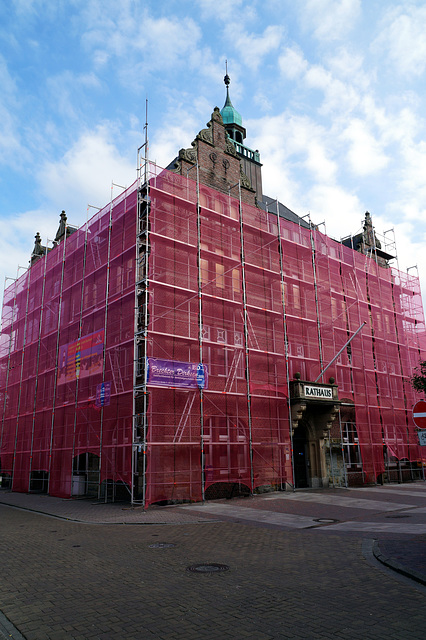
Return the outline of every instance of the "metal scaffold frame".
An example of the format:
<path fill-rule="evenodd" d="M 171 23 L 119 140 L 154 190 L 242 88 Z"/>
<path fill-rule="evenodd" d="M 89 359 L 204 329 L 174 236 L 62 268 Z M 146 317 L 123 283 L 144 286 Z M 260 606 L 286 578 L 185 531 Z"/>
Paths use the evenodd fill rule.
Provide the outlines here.
<path fill-rule="evenodd" d="M 330 460 L 323 458 L 320 481 L 329 473 L 333 483 L 349 485 L 357 473 L 369 482 L 390 481 L 419 476 L 417 446 L 410 420 L 409 368 L 420 351 L 425 333 L 418 280 L 376 264 L 382 254 L 373 246 L 365 256 L 330 240 L 311 223 L 300 226 L 273 212 L 255 207 L 241 180 L 221 191 L 203 183 L 199 155 L 189 169 L 176 167 L 176 173 L 154 169 L 148 159 L 148 136 L 145 124 L 145 142 L 137 151 L 137 186 L 114 200 L 102 209 L 70 241 L 65 234 L 7 294 L 1 360 L 3 412 L 0 439 L 8 469 L 13 474 L 16 491 L 33 490 L 40 479 L 44 490 L 48 463 L 48 491 L 66 497 L 74 493 L 74 470 L 85 476 L 86 489 L 106 500 L 119 494 L 118 485 L 126 484 L 132 504 L 144 507 L 153 503 L 207 499 L 226 490 L 251 492 L 298 486 L 294 447 L 329 447 Z M 303 371 L 302 382 L 318 383 L 329 367 L 338 384 L 343 412 L 334 426 L 332 444 L 329 421 L 316 423 L 315 402 L 301 419 L 294 414 L 290 392 L 299 394 L 296 371 Z M 398 392 L 397 418 L 391 415 L 392 397 L 386 394 L 386 374 Z M 148 377 L 148 368 L 156 359 L 171 374 Z M 365 324 L 365 332 L 349 350 L 349 344 Z M 105 385 L 111 385 L 107 403 L 102 400 Z M 300 433 L 293 434 L 293 426 L 302 419 Z M 196 182 L 187 177 L 191 169 L 197 172 Z M 187 378 L 175 378 L 175 368 L 182 372 Z M 385 443 L 390 457 L 382 458 Z M 238 189 L 238 197 L 231 197 L 231 189 Z M 384 343 L 393 347 L 388 355 Z M 392 334 L 387 340 L 386 323 Z"/>
<path fill-rule="evenodd" d="M 27 269 L 27 288 L 26 305 L 24 327 L 23 348 L 22 346 L 21 366 L 19 388 L 16 423 L 15 438 L 12 473 L 12 489 L 15 476 L 15 472 L 17 451 L 18 435 L 21 401 L 23 390 L 23 380 L 24 368 L 23 366 L 26 348 L 28 314 L 30 291 L 31 269 Z"/>
<path fill-rule="evenodd" d="M 149 314 L 148 310 L 149 296 L 149 286 L 150 222 L 149 218 L 150 208 L 149 166 L 148 151 L 148 102 L 146 102 L 145 141 L 138 149 L 137 156 L 137 190 L 135 260 L 135 299 L 133 399 L 132 453 L 131 458 L 131 505 L 140 504 L 145 510 L 146 500 L 147 431 L 149 397 L 147 389 L 148 334 Z M 141 368 L 143 378 L 141 383 Z M 142 408 L 140 402 L 142 398 Z"/>
<path fill-rule="evenodd" d="M 65 272 L 65 262 L 66 248 L 68 233 L 68 227 L 65 223 L 64 238 L 62 242 L 61 278 L 60 281 L 58 315 L 56 338 L 55 370 L 54 375 L 54 384 L 52 404 L 52 412 L 50 430 L 49 465 L 48 463 L 48 492 L 49 494 L 51 484 L 52 470 L 53 444 L 55 420 L 55 415 L 57 392 L 57 386 L 59 370 L 59 355 L 60 337 L 63 297 L 63 287 Z"/>
<path fill-rule="evenodd" d="M 281 291 L 281 295 L 283 315 L 284 345 L 285 363 L 286 367 L 287 389 L 288 398 L 287 399 L 289 426 L 292 468 L 292 481 L 293 491 L 296 490 L 294 457 L 293 436 L 293 427 L 291 411 L 290 377 L 289 364 L 289 347 L 287 330 L 286 311 L 285 293 L 283 252 L 281 236 L 281 228 L 279 210 L 279 203 L 276 199 L 277 213 L 277 234 L 279 253 L 280 277 Z"/>
<path fill-rule="evenodd" d="M 105 394 L 106 370 L 107 339 L 108 337 L 108 321 L 109 301 L 110 283 L 111 271 L 110 267 L 111 249 L 112 225 L 113 201 L 113 190 L 114 186 L 121 188 L 122 190 L 126 190 L 126 187 L 117 184 L 111 181 L 111 196 L 109 212 L 108 231 L 107 258 L 107 270 L 106 275 L 105 298 L 104 331 L 104 344 L 102 364 L 101 396 L 104 398 Z M 99 444 L 99 475 L 98 498 L 101 499 L 101 475 L 103 455 L 103 438 L 104 416 L 104 402 L 101 401 L 100 429 Z M 104 497 L 106 503 L 108 500 L 108 481 L 105 479 Z M 115 482 L 113 482 L 112 491 L 112 500 L 114 503 L 115 497 Z M 115 371 L 111 362 L 111 369 L 113 373 Z M 111 353 L 110 358 L 111 361 Z"/>
<path fill-rule="evenodd" d="M 203 324 L 202 301 L 202 284 L 201 261 L 201 215 L 200 192 L 199 176 L 198 147 L 197 149 L 196 178 L 196 189 L 197 229 L 197 276 L 198 298 L 198 331 L 199 353 L 199 366 L 203 368 Z M 202 503 L 205 499 L 205 461 L 204 438 L 204 388 L 199 386 L 200 404 L 200 457 L 201 479 L 201 491 Z"/>
<path fill-rule="evenodd" d="M 86 268 L 87 250 L 88 222 L 88 218 L 86 221 L 84 237 L 84 243 L 83 262 L 81 286 L 81 299 L 79 317 L 78 335 L 77 346 L 78 351 L 76 353 L 76 378 L 75 397 L 74 404 L 75 408 L 73 430 L 72 450 L 71 467 L 71 478 L 73 478 L 74 465 L 76 442 L 77 416 L 78 416 L 78 398 L 80 382 L 79 367 L 77 370 L 77 358 L 82 356 L 80 352 L 82 335 L 83 316 L 85 292 Z M 70 492 L 70 497 L 73 493 L 73 483 L 71 483 Z M 89 207 L 96 208 L 92 205 L 88 205 L 87 211 Z"/>
<path fill-rule="evenodd" d="M 229 197 L 232 188 L 238 187 L 238 198 L 239 218 L 240 240 L 241 263 L 243 304 L 244 336 L 245 369 L 245 373 L 247 388 L 247 402 L 248 420 L 249 442 L 250 474 L 250 481 L 251 483 L 250 490 L 252 494 L 254 490 L 253 446 L 252 425 L 252 409 L 250 385 L 249 347 L 249 338 L 248 327 L 249 321 L 247 305 L 246 273 L 245 268 L 244 229 L 242 200 L 241 189 L 241 181 L 229 188 Z"/>
<path fill-rule="evenodd" d="M 10 333 L 8 351 L 6 370 L 6 377 L 4 390 L 3 407 L 0 437 L 0 453 L 2 446 L 7 403 L 8 397 L 8 389 L 10 370 L 10 361 L 12 349 L 13 332 L 13 328 L 15 320 L 16 308 L 18 278 L 20 266 L 18 268 L 16 278 L 5 277 L 4 284 L 4 292 L 6 289 L 6 284 L 7 280 L 12 280 L 15 284 L 13 299 L 12 316 L 12 320 L 10 326 Z M 0 466 L 0 473 L 2 470 Z"/>
<path fill-rule="evenodd" d="M 37 357 L 35 375 L 35 380 L 34 397 L 32 419 L 31 443 L 30 448 L 30 458 L 28 484 L 30 492 L 32 488 L 31 484 L 32 476 L 33 455 L 34 439 L 36 416 L 37 400 L 38 378 L 41 343 L 43 318 L 46 278 L 47 261 L 46 257 L 48 252 L 48 246 L 49 240 L 46 241 L 45 253 L 43 257 L 44 264 L 43 269 L 43 278 L 40 313 L 37 350 Z"/>

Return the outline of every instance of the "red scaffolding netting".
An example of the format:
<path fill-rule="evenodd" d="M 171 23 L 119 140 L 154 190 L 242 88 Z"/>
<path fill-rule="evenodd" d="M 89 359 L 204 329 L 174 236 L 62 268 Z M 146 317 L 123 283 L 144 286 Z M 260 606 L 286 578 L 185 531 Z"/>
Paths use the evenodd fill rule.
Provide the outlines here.
<path fill-rule="evenodd" d="M 293 484 L 292 443 L 289 413 L 289 382 L 298 372 L 302 380 L 314 381 L 363 322 L 365 327 L 326 372 L 320 383 L 335 377 L 340 399 L 354 407 L 365 481 L 375 481 L 384 469 L 385 454 L 399 460 L 419 461 L 422 457 L 410 411 L 417 398 L 409 381 L 415 367 L 426 354 L 426 334 L 418 279 L 378 264 L 320 233 L 249 205 L 171 172 L 155 170 L 149 185 L 149 250 L 143 257 L 149 289 L 145 354 L 147 358 L 146 446 L 143 482 L 146 502 L 198 500 L 226 484 L 252 490 Z M 86 482 L 132 484 L 142 471 L 132 459 L 139 451 L 133 447 L 135 367 L 143 371 L 145 364 L 135 360 L 135 286 L 137 235 L 137 189 L 135 184 L 42 258 L 4 292 L 0 349 L 2 419 L 1 424 L 1 474 L 12 479 L 12 489 L 27 492 L 35 478 L 47 477 L 49 494 L 66 497 L 76 492 L 81 457 L 86 456 Z"/>
<path fill-rule="evenodd" d="M 129 484 L 131 480 L 131 450 L 132 438 L 136 193 L 134 186 L 98 213 L 85 225 L 40 259 L 5 292 L 1 354 L 3 405 L 1 452 L 1 469 L 3 476 L 13 477 L 12 488 L 17 491 L 28 491 L 34 479 L 43 474 L 48 480 L 51 495 L 69 497 L 73 490 L 72 483 L 78 468 L 76 462 L 81 454 L 90 454 L 93 459 L 93 471 L 100 470 L 100 481 L 110 480 Z"/>

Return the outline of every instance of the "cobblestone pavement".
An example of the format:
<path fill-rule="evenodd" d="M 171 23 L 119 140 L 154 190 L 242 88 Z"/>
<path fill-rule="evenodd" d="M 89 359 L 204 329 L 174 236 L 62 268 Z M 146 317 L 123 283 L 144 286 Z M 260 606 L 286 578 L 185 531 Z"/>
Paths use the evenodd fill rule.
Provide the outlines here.
<path fill-rule="evenodd" d="M 305 492 L 300 499 L 293 494 L 275 494 L 252 499 L 219 502 L 147 511 L 161 523 L 144 526 L 109 524 L 98 526 L 45 515 L 0 504 L 0 609 L 6 618 L 0 618 L 0 637 L 34 640 L 86 639 L 227 640 L 311 639 L 424 640 L 426 587 L 387 571 L 372 558 L 373 538 L 379 538 L 379 545 L 397 555 L 403 546 L 417 548 L 425 545 L 426 535 L 412 534 L 411 526 L 425 524 L 426 487 L 418 484 L 337 493 L 334 505 L 328 492 Z M 200 563 L 229 565 L 228 571 L 198 574 L 187 570 L 188 566 Z M 51 498 L 26 495 L 35 510 L 40 503 L 46 513 L 55 511 Z M 105 513 L 115 506 L 117 524 L 125 512 L 133 519 L 136 513 L 117 505 L 106 505 Z M 307 528 L 292 525 L 298 518 L 308 518 Z M 407 519 L 388 519 L 388 515 L 410 515 Z M 364 530 L 348 527 L 351 523 L 364 525 Z M 81 502 L 82 516 L 90 504 Z M 0 502 L 14 494 L 0 494 Z M 297 519 L 281 520 L 285 514 Z M 339 523 L 316 522 L 337 519 Z M 250 517 L 241 518 L 243 508 Z M 105 508 L 92 505 L 92 511 Z M 348 529 L 337 528 L 345 522 Z M 223 511 L 218 522 L 219 506 Z M 271 512 L 278 520 L 271 521 Z"/>

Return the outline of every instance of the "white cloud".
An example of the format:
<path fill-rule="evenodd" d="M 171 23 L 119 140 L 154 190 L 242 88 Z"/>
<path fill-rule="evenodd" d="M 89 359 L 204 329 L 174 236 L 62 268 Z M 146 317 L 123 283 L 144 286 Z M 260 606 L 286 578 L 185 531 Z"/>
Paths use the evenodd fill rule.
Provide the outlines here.
<path fill-rule="evenodd" d="M 95 131 L 83 133 L 73 146 L 68 150 L 60 161 L 56 162 L 51 161 L 43 163 L 38 172 L 38 180 L 42 194 L 48 203 L 59 211 L 64 208 L 67 212 L 70 224 L 80 225 L 85 221 L 87 204 L 103 207 L 110 199 L 111 180 L 124 186 L 129 186 L 136 178 L 135 165 L 128 158 L 121 156 L 113 142 L 113 131 L 106 124 L 98 127 Z"/>
<path fill-rule="evenodd" d="M 382 23 L 383 27 L 381 32 L 372 44 L 372 50 L 377 53 L 383 54 L 387 64 L 391 63 L 393 70 L 402 75 L 415 77 L 423 74 L 426 67 L 426 8 L 423 3 L 417 7 L 412 4 L 405 3 L 389 9 L 385 15 Z"/>
<path fill-rule="evenodd" d="M 423 220 L 425 220 L 424 213 L 426 206 L 426 142 L 422 141 L 417 144 L 407 144 L 403 149 L 403 153 L 404 163 L 401 174 L 401 184 L 411 195 L 414 201 L 423 208 L 422 214 Z"/>
<path fill-rule="evenodd" d="M 376 79 L 376 73 L 365 59 L 365 57 L 360 53 L 358 48 L 348 43 L 348 46 L 341 46 L 331 55 L 327 56 L 325 63 L 333 78 L 337 79 L 343 82 L 346 86 L 350 86 L 358 95 L 370 91 L 374 88 Z M 353 97 L 352 90 L 351 97 Z"/>
<path fill-rule="evenodd" d="M 278 197 L 286 205 L 298 212 L 305 211 L 309 203 L 302 194 L 306 191 L 306 185 L 318 182 L 334 184 L 338 167 L 333 156 L 333 150 L 329 148 L 327 140 L 327 132 L 309 118 L 292 116 L 286 112 L 278 116 L 267 116 L 259 120 L 248 121 L 247 125 L 251 133 L 250 138 L 251 146 L 261 150 L 261 160 L 263 164 L 263 192 L 272 197 Z"/>
<path fill-rule="evenodd" d="M 352 119 L 349 123 L 342 135 L 343 140 L 349 141 L 350 145 L 347 155 L 349 162 L 353 172 L 360 176 L 366 176 L 378 172 L 388 165 L 390 160 L 384 152 L 381 145 L 368 130 L 366 123 L 359 119 Z"/>
<path fill-rule="evenodd" d="M 8 67 L 4 58 L 0 55 L 0 85 L 1 89 L 0 94 L 0 162 L 17 168 L 19 164 L 27 154 L 26 150 L 22 150 L 17 117 L 17 111 L 19 107 L 17 96 L 17 89 L 16 84 L 9 71 Z"/>
<path fill-rule="evenodd" d="M 291 80 L 298 78 L 306 72 L 308 67 L 308 63 L 305 59 L 302 51 L 298 48 L 293 48 L 287 47 L 278 59 L 278 64 L 282 74 Z"/>
<path fill-rule="evenodd" d="M 317 180 L 328 182 L 332 181 L 336 174 L 337 164 L 328 157 L 329 154 L 324 143 L 320 140 L 311 139 L 310 143 L 307 146 L 307 159 L 305 164 L 306 168 L 310 170 Z"/>
<path fill-rule="evenodd" d="M 82 29 L 82 46 L 92 54 L 94 63 L 97 69 L 107 65 L 114 65 L 117 69 L 118 76 L 126 86 L 140 87 L 149 75 L 161 70 L 165 72 L 173 70 L 178 66 L 188 62 L 188 58 L 193 56 L 194 51 L 201 40 L 201 30 L 191 17 L 184 16 L 180 18 L 171 13 L 166 17 L 152 17 L 146 7 L 145 3 L 122 3 L 94 0 L 82 9 L 76 27 Z M 201 63 L 196 56 L 195 60 Z"/>
<path fill-rule="evenodd" d="M 81 117 L 84 103 L 84 97 L 88 92 L 92 92 L 101 89 L 101 83 L 99 79 L 93 72 L 84 74 L 77 74 L 67 70 L 59 74 L 47 78 L 46 83 L 47 90 L 51 95 L 52 103 L 54 107 L 61 116 L 67 119 L 76 119 Z"/>
<path fill-rule="evenodd" d="M 257 92 L 253 97 L 253 103 L 259 107 L 260 111 L 264 113 L 272 110 L 272 103 L 270 98 L 262 92 Z"/>
<path fill-rule="evenodd" d="M 320 108 L 320 113 L 328 115 L 334 111 L 344 114 L 350 113 L 356 109 L 360 101 L 359 91 L 348 82 L 344 82 L 334 77 L 332 73 L 320 65 L 313 65 L 307 71 L 305 75 L 304 82 L 308 88 L 317 89 L 324 93 L 324 100 Z"/>
<path fill-rule="evenodd" d="M 150 145 L 150 156 L 151 160 L 157 163 L 161 167 L 166 167 L 177 155 L 180 148 L 185 148 L 189 147 L 197 132 L 194 132 L 194 120 L 188 117 L 186 120 L 178 124 L 171 125 L 164 129 L 157 131 Z"/>
<path fill-rule="evenodd" d="M 401 271 L 406 272 L 408 268 L 412 277 L 426 273 L 426 253 L 424 249 L 426 241 L 426 231 L 420 230 L 418 224 L 412 221 L 394 222 L 398 218 L 381 215 L 373 214 L 373 222 L 376 228 L 386 230 L 394 229 L 394 233 L 390 233 L 386 234 L 388 245 L 387 249 L 391 253 L 397 255 L 398 263 L 394 262 L 393 264 L 396 269 L 398 265 Z M 426 301 L 426 285 L 424 282 L 422 296 Z M 394 239 L 396 245 L 392 245 Z M 412 269 L 415 265 L 418 269 Z"/>
<path fill-rule="evenodd" d="M 357 196 L 349 192 L 342 187 L 337 185 L 330 185 L 316 184 L 306 193 L 305 200 L 305 206 L 310 209 L 312 221 L 318 224 L 325 220 L 327 234 L 332 237 L 339 239 L 357 231 L 360 225 L 360 221 L 362 217 L 363 208 L 361 203 Z"/>
<path fill-rule="evenodd" d="M 245 16 L 253 11 L 253 8 L 246 2 L 243 8 L 243 0 L 198 0 L 198 4 L 202 11 L 202 17 L 205 19 L 210 18 L 219 19 L 226 22 L 234 18 L 236 14 L 240 15 L 242 11 Z"/>
<path fill-rule="evenodd" d="M 257 70 L 262 63 L 265 56 L 279 48 L 283 35 L 284 30 L 281 26 L 275 25 L 270 25 L 259 35 L 242 31 L 240 27 L 235 23 L 231 23 L 225 28 L 225 32 L 237 50 L 241 58 L 248 67 L 253 70 Z"/>
<path fill-rule="evenodd" d="M 311 30 L 317 39 L 328 43 L 334 40 L 341 40 L 345 38 L 351 30 L 353 30 L 361 13 L 361 4 L 360 0 L 307 0 L 299 4 L 303 5 L 299 10 L 301 14 L 301 21 L 305 28 Z"/>

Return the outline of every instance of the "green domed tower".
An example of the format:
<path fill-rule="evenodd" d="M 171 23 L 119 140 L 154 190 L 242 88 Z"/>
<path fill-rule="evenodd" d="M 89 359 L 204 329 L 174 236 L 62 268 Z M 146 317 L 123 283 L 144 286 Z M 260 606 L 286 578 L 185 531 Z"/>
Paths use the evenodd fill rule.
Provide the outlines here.
<path fill-rule="evenodd" d="M 256 197 L 258 202 L 262 201 L 262 187 L 261 170 L 260 155 L 258 150 L 254 151 L 244 144 L 244 140 L 246 137 L 246 130 L 242 124 L 242 117 L 232 104 L 229 93 L 230 78 L 226 69 L 226 74 L 224 78 L 224 82 L 226 86 L 226 98 L 225 103 L 221 111 L 221 115 L 229 138 L 234 145 L 238 155 L 244 172 L 249 179 L 252 186 L 256 191 Z"/>

